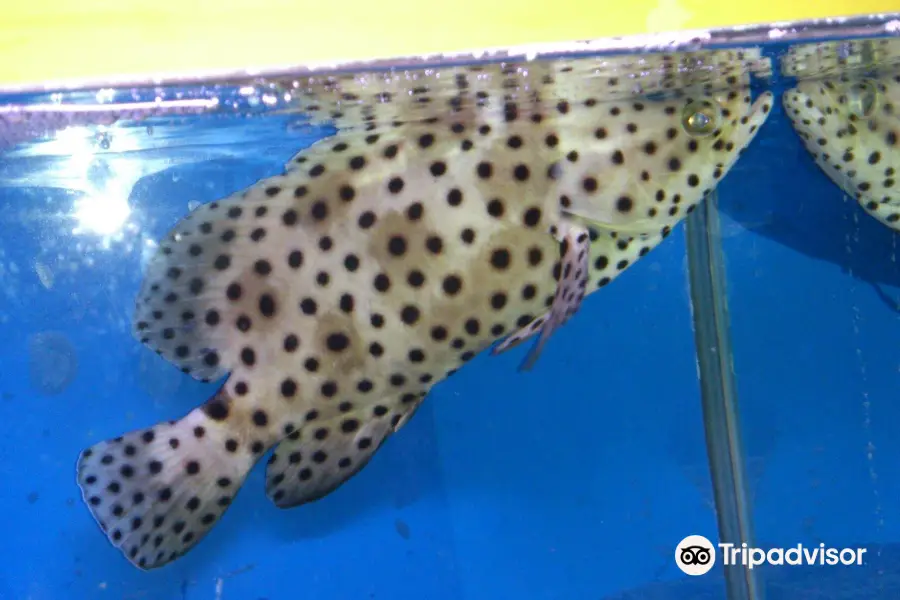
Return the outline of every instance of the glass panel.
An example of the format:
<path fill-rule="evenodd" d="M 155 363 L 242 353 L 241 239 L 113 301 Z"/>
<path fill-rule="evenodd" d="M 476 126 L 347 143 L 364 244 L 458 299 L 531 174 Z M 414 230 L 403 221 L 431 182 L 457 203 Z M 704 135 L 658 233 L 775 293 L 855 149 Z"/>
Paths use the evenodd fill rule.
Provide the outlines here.
<path fill-rule="evenodd" d="M 352 68 L 330 74 L 272 74 L 262 78 L 12 95 L 0 99 L 0 203 L 7 220 L 0 245 L 3 468 L 8 480 L 2 499 L 15 545 L 0 572 L 0 598 L 462 598 L 782 598 L 874 586 L 876 598 L 889 594 L 891 466 L 890 408 L 891 352 L 878 345 L 895 311 L 892 191 L 872 219 L 816 166 L 782 112 L 782 97 L 804 117 L 819 110 L 847 125 L 819 147 L 860 157 L 854 184 L 864 177 L 884 189 L 894 163 L 889 134 L 897 128 L 895 72 L 869 72 L 895 55 L 893 43 L 793 47 L 756 45 L 774 33 L 760 28 L 711 34 L 707 42 L 678 40 L 678 52 L 623 53 L 621 45 L 491 63 L 460 58 L 387 70 Z M 867 566 L 814 572 L 798 567 L 760 568 L 766 588 L 753 589 L 753 572 L 717 561 L 705 578 L 686 575 L 704 559 L 683 540 L 690 535 L 754 545 L 866 545 Z M 794 76 L 846 75 L 858 56 L 868 78 L 809 105 L 784 90 Z M 844 34 L 888 26 L 862 20 L 845 24 Z M 812 31 L 799 26 L 780 37 L 801 39 Z M 795 72 L 781 74 L 781 55 Z"/>
<path fill-rule="evenodd" d="M 900 381 L 897 353 L 890 343 L 897 313 L 897 237 L 892 229 L 898 198 L 893 179 L 898 167 L 895 137 L 900 129 L 900 69 L 900 41 L 883 39 L 796 45 L 783 52 L 776 90 L 781 99 L 759 140 L 719 189 L 721 226 L 741 423 L 759 547 L 866 548 L 864 566 L 762 567 L 768 598 L 888 598 L 896 596 L 896 510 L 891 501 L 900 482 L 894 466 L 899 450 L 893 428 L 893 397 Z M 865 213 L 876 211 L 883 222 Z"/>

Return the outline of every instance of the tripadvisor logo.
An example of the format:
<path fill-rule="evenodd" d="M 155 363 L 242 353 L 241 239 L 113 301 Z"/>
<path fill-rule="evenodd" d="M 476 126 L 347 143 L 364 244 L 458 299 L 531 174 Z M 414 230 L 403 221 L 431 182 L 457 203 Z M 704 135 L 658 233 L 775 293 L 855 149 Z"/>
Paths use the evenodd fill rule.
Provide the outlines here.
<path fill-rule="evenodd" d="M 705 574 L 711 570 L 716 561 L 716 548 L 705 536 L 691 535 L 683 539 L 676 548 L 675 555 L 676 564 L 686 575 L 697 576 Z"/>
<path fill-rule="evenodd" d="M 772 548 L 768 550 L 750 547 L 745 542 L 739 546 L 728 543 L 719 543 L 724 565 L 742 565 L 751 568 L 765 564 L 774 565 L 806 565 L 833 566 L 838 564 L 847 566 L 863 564 L 863 557 L 867 550 L 863 548 L 840 548 L 828 547 L 821 543 L 817 546 L 809 547 L 800 544 L 785 548 Z"/>
<path fill-rule="evenodd" d="M 711 570 L 720 555 L 723 566 L 741 565 L 751 569 L 765 564 L 774 565 L 816 565 L 823 566 L 846 565 L 862 565 L 867 550 L 863 548 L 840 548 L 828 547 L 821 543 L 817 546 L 808 547 L 801 544 L 785 548 L 771 548 L 766 550 L 749 546 L 745 543 L 738 545 L 730 543 L 720 543 L 715 545 L 704 536 L 690 535 L 683 539 L 676 547 L 675 558 L 677 566 L 685 573 L 692 576 L 704 575 Z"/>

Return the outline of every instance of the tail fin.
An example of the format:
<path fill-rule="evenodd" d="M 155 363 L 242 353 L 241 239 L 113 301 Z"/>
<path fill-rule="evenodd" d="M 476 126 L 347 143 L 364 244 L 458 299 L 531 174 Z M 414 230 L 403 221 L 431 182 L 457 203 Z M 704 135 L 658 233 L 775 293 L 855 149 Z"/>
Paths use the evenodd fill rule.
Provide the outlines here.
<path fill-rule="evenodd" d="M 151 428 L 131 432 L 115 439 L 99 443 L 83 451 L 78 459 L 77 480 L 84 500 L 93 516 L 110 541 L 136 566 L 145 570 L 161 567 L 189 551 L 215 524 L 230 504 L 248 473 L 264 450 L 259 442 L 252 447 L 223 424 L 213 420 L 201 406 L 179 420 L 161 423 Z"/>

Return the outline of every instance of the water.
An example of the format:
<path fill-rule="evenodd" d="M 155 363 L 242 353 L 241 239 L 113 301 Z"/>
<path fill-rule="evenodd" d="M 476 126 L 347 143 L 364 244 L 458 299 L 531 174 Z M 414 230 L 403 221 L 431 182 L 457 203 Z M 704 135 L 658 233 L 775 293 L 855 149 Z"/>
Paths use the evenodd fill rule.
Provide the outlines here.
<path fill-rule="evenodd" d="M 741 64 L 708 66 L 709 54 L 683 54 L 684 69 L 658 79 L 653 60 L 607 59 L 621 74 L 600 102 L 664 92 L 689 82 L 719 84 L 742 72 L 756 95 L 769 88 L 777 97 L 771 115 L 747 151 L 695 215 L 607 287 L 588 297 L 579 313 L 553 337 L 532 372 L 516 373 L 527 345 L 495 357 L 485 352 L 434 389 L 416 414 L 358 475 L 319 502 L 282 512 L 264 496 L 264 467 L 254 469 L 220 523 L 194 550 L 162 569 L 141 573 L 104 539 L 83 503 L 75 479 L 75 458 L 88 445 L 186 413 L 218 389 L 185 376 L 130 337 L 130 322 L 141 273 L 163 236 L 188 211 L 281 172 L 290 157 L 336 129 L 290 110 L 310 106 L 329 84 L 284 78 L 175 89 L 113 90 L 8 98 L 33 113 L 0 122 L 0 201 L 6 234 L 0 242 L 2 467 L 7 479 L 0 498 L 6 513 L 0 598 L 244 599 L 321 598 L 452 598 L 625 599 L 726 598 L 810 599 L 893 598 L 900 592 L 897 507 L 900 455 L 893 398 L 900 383 L 900 353 L 894 348 L 900 292 L 896 232 L 866 212 L 817 167 L 786 117 L 781 98 L 799 75 L 868 77 L 848 106 L 865 117 L 889 100 L 876 84 L 898 73 L 900 40 L 857 45 L 825 44 L 812 55 L 778 45 L 744 49 Z M 690 533 L 731 542 L 735 531 L 756 547 L 865 547 L 862 567 L 721 567 L 702 577 L 684 576 L 673 560 L 677 544 Z M 399 110 L 422 116 L 430 109 L 405 92 L 440 79 L 433 73 L 403 73 L 387 86 L 370 76 L 370 88 L 413 100 Z M 34 106 L 130 103 L 118 121 L 84 111 L 59 118 Z M 704 134 L 704 113 L 687 110 L 685 126 Z M 337 125 L 361 119 L 347 99 Z M 894 161 L 887 147 L 865 147 Z M 150 105 L 158 98 L 165 110 L 151 115 Z M 839 66 L 814 58 L 844 57 Z M 803 70 L 784 75 L 783 63 Z"/>

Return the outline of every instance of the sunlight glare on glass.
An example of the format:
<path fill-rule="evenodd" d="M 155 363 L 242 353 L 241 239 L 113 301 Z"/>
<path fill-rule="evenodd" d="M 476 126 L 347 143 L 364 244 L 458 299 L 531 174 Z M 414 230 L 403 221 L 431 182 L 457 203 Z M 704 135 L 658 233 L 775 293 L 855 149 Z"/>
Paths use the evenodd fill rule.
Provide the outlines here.
<path fill-rule="evenodd" d="M 55 136 L 56 139 L 48 141 L 45 145 L 48 152 L 83 157 L 93 155 L 92 138 L 89 128 L 78 126 L 72 126 L 58 131 Z"/>
<path fill-rule="evenodd" d="M 132 212 L 127 200 L 136 175 L 129 162 L 113 161 L 97 155 L 98 150 L 109 150 L 110 132 L 104 128 L 71 127 L 58 132 L 54 141 L 60 154 L 67 156 L 63 169 L 80 180 L 79 189 L 84 190 L 84 195 L 75 200 L 71 217 L 76 221 L 72 234 L 90 234 L 102 237 L 104 246 L 108 247 L 111 238 L 118 237 L 126 227 Z M 124 130 L 118 130 L 117 136 L 125 135 Z"/>
<path fill-rule="evenodd" d="M 125 197 L 117 193 L 101 192 L 99 193 L 91 193 L 81 198 L 76 201 L 73 215 L 77 222 L 76 229 L 72 232 L 77 234 L 88 232 L 104 236 L 113 236 L 121 231 L 131 215 L 131 210 Z"/>

